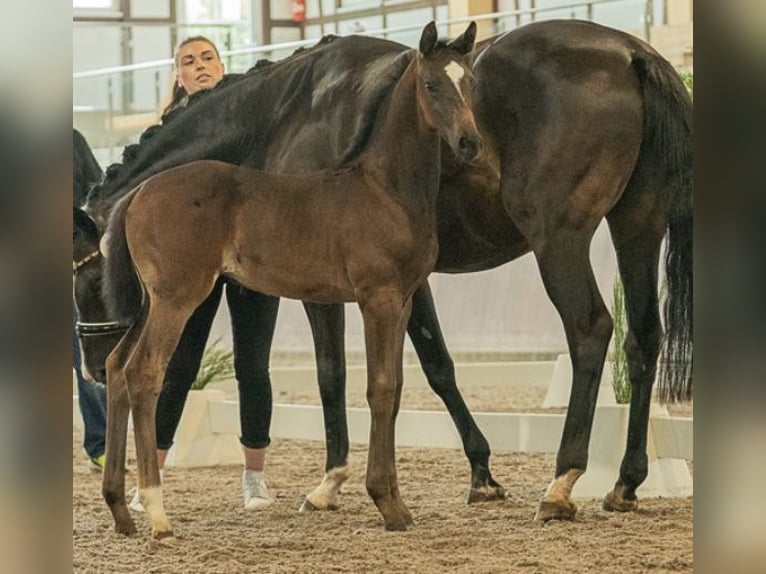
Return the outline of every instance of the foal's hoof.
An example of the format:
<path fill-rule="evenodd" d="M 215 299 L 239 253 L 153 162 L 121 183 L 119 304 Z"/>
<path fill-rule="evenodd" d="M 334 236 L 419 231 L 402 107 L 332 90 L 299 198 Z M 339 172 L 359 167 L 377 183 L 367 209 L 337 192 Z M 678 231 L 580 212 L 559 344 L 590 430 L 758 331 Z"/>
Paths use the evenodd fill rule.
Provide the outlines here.
<path fill-rule="evenodd" d="M 304 512 L 327 511 L 333 511 L 338 510 L 339 506 L 336 504 L 329 504 L 325 507 L 321 507 L 311 502 L 307 496 L 303 502 L 299 509 L 299 512 Z"/>
<path fill-rule="evenodd" d="M 408 528 L 408 521 L 405 519 L 398 519 L 391 522 L 386 522 L 385 529 L 388 531 L 406 531 Z M 412 518 L 409 519 L 409 524 L 412 524 Z"/>
<path fill-rule="evenodd" d="M 625 496 L 625 487 L 615 487 L 614 490 L 607 494 L 603 501 L 602 506 L 605 511 L 629 512 L 638 510 L 638 498 L 634 495 L 631 497 Z"/>
<path fill-rule="evenodd" d="M 570 501 L 547 501 L 543 500 L 539 506 L 535 519 L 537 521 L 547 522 L 551 520 L 573 520 L 577 511 L 576 505 Z"/>
<path fill-rule="evenodd" d="M 166 530 L 160 531 L 152 530 L 152 539 L 159 541 L 172 542 L 175 536 L 173 530 Z"/>
<path fill-rule="evenodd" d="M 136 534 L 137 532 L 134 521 L 130 520 L 128 521 L 123 521 L 119 523 L 115 523 L 115 529 L 116 533 L 127 536 L 132 536 Z"/>
<path fill-rule="evenodd" d="M 470 504 L 493 501 L 505 499 L 506 495 L 505 489 L 497 483 L 486 485 L 479 487 L 472 487 L 469 493 L 467 503 Z"/>

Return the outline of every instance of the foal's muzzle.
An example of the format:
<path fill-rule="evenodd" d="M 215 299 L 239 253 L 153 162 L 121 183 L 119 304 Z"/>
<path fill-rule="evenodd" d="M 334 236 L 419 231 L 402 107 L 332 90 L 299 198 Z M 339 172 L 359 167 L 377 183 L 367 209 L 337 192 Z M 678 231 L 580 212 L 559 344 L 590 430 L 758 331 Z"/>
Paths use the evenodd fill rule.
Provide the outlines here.
<path fill-rule="evenodd" d="M 483 144 L 481 136 L 478 133 L 471 136 L 462 136 L 458 143 L 458 147 L 459 159 L 465 162 L 469 162 L 477 158 L 482 150 Z"/>

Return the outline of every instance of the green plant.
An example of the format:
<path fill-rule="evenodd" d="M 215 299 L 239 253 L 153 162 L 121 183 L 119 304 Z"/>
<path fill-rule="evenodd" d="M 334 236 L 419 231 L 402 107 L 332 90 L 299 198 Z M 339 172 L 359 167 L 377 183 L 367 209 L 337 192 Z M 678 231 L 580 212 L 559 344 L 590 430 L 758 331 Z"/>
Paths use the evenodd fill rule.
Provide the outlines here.
<path fill-rule="evenodd" d="M 199 373 L 191 388 L 194 390 L 199 390 L 204 388 L 209 384 L 213 382 L 229 379 L 234 375 L 233 358 L 233 350 L 226 348 L 220 348 L 219 345 L 221 338 L 217 338 L 205 349 Z"/>
<path fill-rule="evenodd" d="M 693 99 L 693 72 L 686 70 L 679 70 L 679 74 L 685 85 L 688 91 L 691 98 Z"/>
<path fill-rule="evenodd" d="M 627 333 L 627 319 L 625 309 L 624 289 L 619 274 L 615 279 L 613 290 L 612 314 L 614 323 L 612 365 L 612 384 L 617 404 L 626 404 L 630 402 L 631 396 L 631 388 L 627 363 L 624 347 Z"/>
<path fill-rule="evenodd" d="M 631 394 L 631 387 L 629 377 L 629 372 L 624 347 L 627 331 L 627 320 L 625 310 L 624 287 L 618 274 L 614 282 L 612 312 L 614 324 L 612 362 L 612 383 L 617 403 L 626 404 L 630 402 Z M 686 70 L 677 70 L 692 99 L 693 99 L 693 72 Z M 660 299 L 664 299 L 666 284 L 662 283 L 660 295 Z"/>

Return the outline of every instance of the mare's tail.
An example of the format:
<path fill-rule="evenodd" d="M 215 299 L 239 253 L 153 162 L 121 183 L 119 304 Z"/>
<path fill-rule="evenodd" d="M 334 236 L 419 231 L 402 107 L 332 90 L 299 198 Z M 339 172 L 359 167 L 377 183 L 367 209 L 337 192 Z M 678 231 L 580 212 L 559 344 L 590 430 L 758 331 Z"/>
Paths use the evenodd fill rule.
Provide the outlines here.
<path fill-rule="evenodd" d="M 644 146 L 655 151 L 655 156 L 664 162 L 666 179 L 668 224 L 665 264 L 666 268 L 666 296 L 663 312 L 665 331 L 658 384 L 660 401 L 690 400 L 692 394 L 693 364 L 693 170 L 693 118 L 691 98 L 676 70 L 663 58 L 650 51 L 641 49 L 635 52 L 633 64 L 641 83 L 644 103 Z"/>
<path fill-rule="evenodd" d="M 105 235 L 106 246 L 105 269 L 102 293 L 105 303 L 110 314 L 115 320 L 129 325 L 134 322 L 142 305 L 143 295 L 143 289 L 135 269 L 126 239 L 125 226 L 126 212 L 137 192 L 134 191 L 118 202 L 112 210 Z"/>

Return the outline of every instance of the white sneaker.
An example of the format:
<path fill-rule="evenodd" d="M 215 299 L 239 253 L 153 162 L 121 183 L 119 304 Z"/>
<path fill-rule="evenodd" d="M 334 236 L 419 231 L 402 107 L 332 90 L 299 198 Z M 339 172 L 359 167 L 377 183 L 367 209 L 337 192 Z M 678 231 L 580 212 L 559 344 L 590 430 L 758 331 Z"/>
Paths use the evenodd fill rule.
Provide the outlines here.
<path fill-rule="evenodd" d="M 132 510 L 143 513 L 145 510 L 139 498 L 138 489 L 137 487 L 133 487 L 128 493 L 128 496 L 133 496 L 127 506 Z"/>
<path fill-rule="evenodd" d="M 244 470 L 242 480 L 244 500 L 244 508 L 247 510 L 261 510 L 271 505 L 275 502 L 275 498 L 269 491 L 264 477 L 262 472 L 248 470 Z"/>
<path fill-rule="evenodd" d="M 132 498 L 128 504 L 129 508 L 137 512 L 146 512 L 140 500 L 138 492 L 138 487 L 134 487 L 128 492 L 128 496 Z M 162 483 L 164 480 L 164 469 L 160 469 L 160 479 Z"/>

